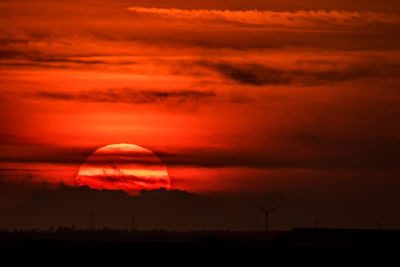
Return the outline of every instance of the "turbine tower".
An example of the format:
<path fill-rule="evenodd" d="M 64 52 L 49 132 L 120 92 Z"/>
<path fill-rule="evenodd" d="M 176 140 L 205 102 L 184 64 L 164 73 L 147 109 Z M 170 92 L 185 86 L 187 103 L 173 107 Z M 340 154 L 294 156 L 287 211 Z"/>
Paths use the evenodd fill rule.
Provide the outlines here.
<path fill-rule="evenodd" d="M 279 208 L 277 207 L 270 209 L 266 209 L 263 207 L 259 205 L 256 206 L 261 209 L 264 212 L 265 216 L 265 222 L 266 232 L 270 231 L 269 230 L 269 213 L 270 213 L 275 210 Z"/>

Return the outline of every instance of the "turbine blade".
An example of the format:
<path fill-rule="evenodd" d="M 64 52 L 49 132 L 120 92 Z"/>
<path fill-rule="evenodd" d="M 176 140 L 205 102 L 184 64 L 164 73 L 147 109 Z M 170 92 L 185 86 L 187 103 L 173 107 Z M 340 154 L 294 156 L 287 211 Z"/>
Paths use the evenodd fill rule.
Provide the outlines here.
<path fill-rule="evenodd" d="M 268 212 L 265 208 L 257 204 L 256 205 L 256 206 L 265 212 Z"/>
<path fill-rule="evenodd" d="M 275 207 L 273 208 L 268 210 L 268 212 L 271 212 L 276 210 L 280 207 Z"/>

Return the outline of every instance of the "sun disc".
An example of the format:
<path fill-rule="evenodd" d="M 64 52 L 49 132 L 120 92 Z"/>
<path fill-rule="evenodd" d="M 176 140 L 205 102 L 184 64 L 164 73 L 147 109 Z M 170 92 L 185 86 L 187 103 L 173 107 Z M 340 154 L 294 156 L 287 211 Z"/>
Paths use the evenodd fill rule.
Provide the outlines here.
<path fill-rule="evenodd" d="M 122 190 L 135 195 L 144 189 L 148 190 L 162 188 L 170 189 L 171 185 L 169 176 L 166 167 L 152 151 L 143 147 L 131 144 L 113 144 L 99 148 L 91 155 L 87 159 L 83 165 L 79 169 L 75 182 L 77 186 L 87 186 L 96 189 Z"/>

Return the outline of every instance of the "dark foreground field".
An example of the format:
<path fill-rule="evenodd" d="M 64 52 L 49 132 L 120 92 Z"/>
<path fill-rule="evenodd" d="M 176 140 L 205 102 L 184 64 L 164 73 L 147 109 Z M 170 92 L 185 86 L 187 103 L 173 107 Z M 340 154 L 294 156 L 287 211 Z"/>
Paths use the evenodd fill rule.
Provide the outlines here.
<path fill-rule="evenodd" d="M 202 232 L 127 231 L 122 231 L 106 229 L 100 230 L 76 230 L 68 228 L 61 228 L 53 231 L 28 231 L 14 232 L 4 231 L 0 232 L 0 252 L 2 256 L 37 255 L 65 257 L 73 258 L 78 257 L 125 257 L 155 259 L 179 259 L 188 258 L 195 261 L 220 260 L 227 262 L 234 262 L 235 260 L 262 261 L 267 265 L 274 262 L 280 265 L 293 264 L 304 264 L 316 266 L 357 266 L 394 264 L 400 256 L 400 231 L 390 230 L 355 230 L 333 229 L 296 229 L 286 232 L 230 232 L 226 231 Z"/>

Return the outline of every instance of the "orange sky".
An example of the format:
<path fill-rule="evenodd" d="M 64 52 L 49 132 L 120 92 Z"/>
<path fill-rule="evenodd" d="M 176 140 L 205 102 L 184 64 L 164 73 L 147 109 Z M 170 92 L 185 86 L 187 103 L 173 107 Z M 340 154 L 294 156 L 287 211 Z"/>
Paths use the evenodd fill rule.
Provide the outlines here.
<path fill-rule="evenodd" d="M 148 148 L 155 152 L 167 166 L 174 188 L 196 192 L 261 192 L 278 189 L 298 190 L 325 179 L 352 184 L 362 177 L 371 185 L 384 183 L 389 187 L 396 183 L 393 173 L 398 173 L 398 151 L 400 147 L 399 107 L 400 97 L 400 12 L 396 1 L 290 1 L 159 1 L 88 1 L 34 1 L 21 0 L 0 2 L 0 166 L 3 182 L 10 183 L 23 180 L 29 183 L 73 183 L 78 168 L 95 149 L 112 143 L 132 143 Z"/>

